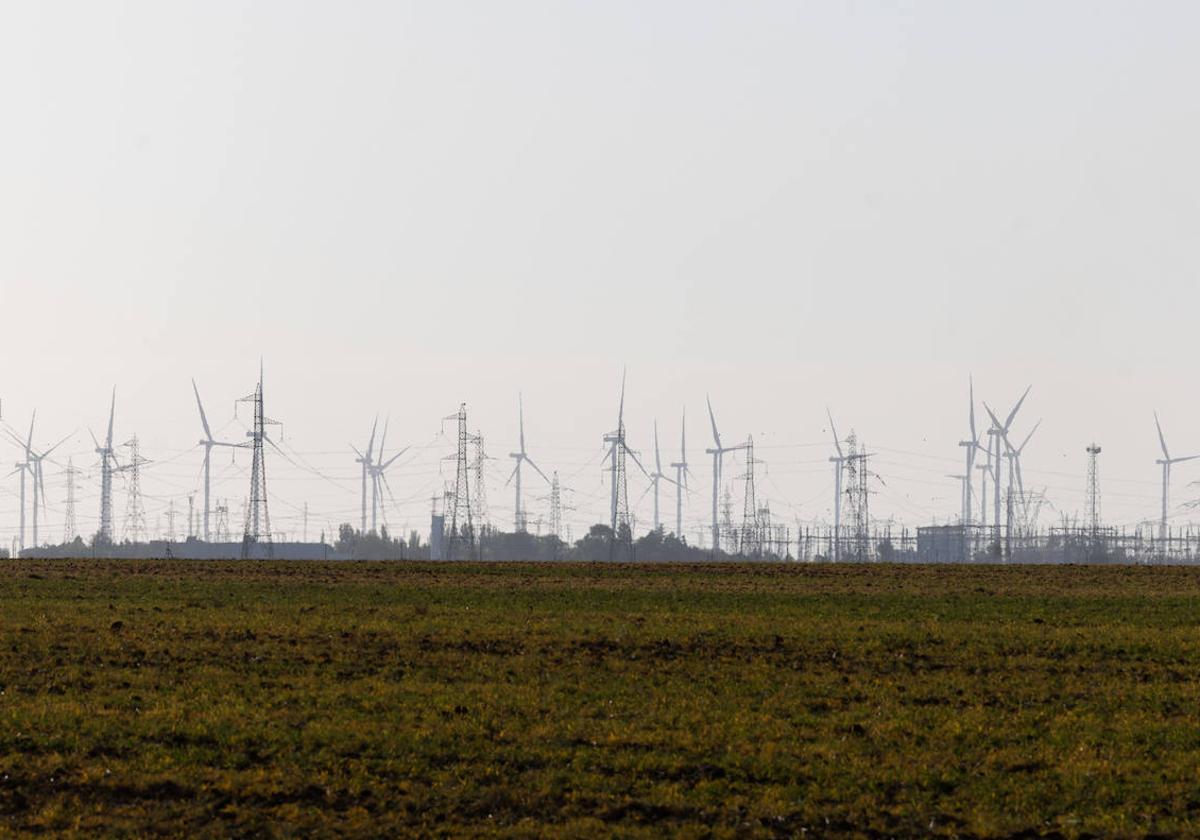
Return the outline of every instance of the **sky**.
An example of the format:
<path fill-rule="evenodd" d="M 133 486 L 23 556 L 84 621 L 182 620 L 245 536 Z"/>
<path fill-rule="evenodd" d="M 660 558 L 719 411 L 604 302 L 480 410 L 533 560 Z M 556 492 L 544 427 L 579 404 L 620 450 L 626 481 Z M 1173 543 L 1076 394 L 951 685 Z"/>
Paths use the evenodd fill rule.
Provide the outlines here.
<path fill-rule="evenodd" d="M 364 446 L 374 417 L 390 418 L 389 447 L 414 446 L 393 468 L 386 521 L 394 528 L 428 530 L 429 498 L 454 478 L 449 416 L 463 403 L 487 442 L 489 515 L 511 521 L 518 392 L 524 393 L 528 453 L 541 468 L 561 473 L 574 534 L 607 517 L 602 435 L 614 427 L 623 369 L 630 444 L 649 464 L 658 420 L 665 464 L 678 459 L 680 415 L 686 409 L 691 479 L 684 532 L 693 540 L 710 515 L 711 471 L 705 397 L 710 394 L 725 442 L 755 436 L 760 494 L 787 525 L 829 519 L 834 495 L 828 406 L 844 438 L 853 428 L 875 454 L 874 514 L 913 526 L 956 518 L 969 388 L 1002 413 L 1032 384 L 1013 436 L 1044 420 L 1023 457 L 1027 484 L 1046 490 L 1051 520 L 1082 509 L 1088 443 L 1100 443 L 1104 519 L 1127 526 L 1158 516 L 1160 478 L 1153 412 L 1159 410 L 1173 455 L 1200 453 L 1200 398 L 1192 381 L 1200 269 L 1200 110 L 1195 106 L 1200 6 L 1185 2 L 823 3 L 727 2 L 38 2 L 0 8 L 0 272 L 7 353 L 0 377 L 3 422 L 23 435 L 36 408 L 35 448 L 69 437 L 47 462 L 43 539 L 62 535 L 68 456 L 81 471 L 76 491 L 79 531 L 96 529 L 98 471 L 88 428 L 101 432 L 112 387 L 117 387 L 116 439 L 141 439 L 149 527 L 199 490 L 200 427 L 189 379 L 196 378 L 215 429 L 244 438 L 232 401 L 253 391 L 260 357 L 265 365 L 267 413 L 280 420 L 288 459 L 267 456 L 274 527 L 296 538 L 307 502 L 310 534 L 357 517 L 360 489 L 351 445 Z M 249 458 L 214 455 L 216 496 L 229 499 L 237 532 Z M 1200 466 L 1180 464 L 1173 475 L 1172 523 L 1190 522 Z M 19 477 L 0 470 L 0 541 L 17 533 Z M 639 526 L 653 517 L 644 477 L 629 481 Z M 548 513 L 545 487 L 525 475 L 531 519 Z M 741 466 L 733 459 L 725 474 L 741 520 Z M 116 486 L 118 532 L 126 509 L 124 477 Z M 22 453 L 9 439 L 0 448 L 16 464 Z"/>

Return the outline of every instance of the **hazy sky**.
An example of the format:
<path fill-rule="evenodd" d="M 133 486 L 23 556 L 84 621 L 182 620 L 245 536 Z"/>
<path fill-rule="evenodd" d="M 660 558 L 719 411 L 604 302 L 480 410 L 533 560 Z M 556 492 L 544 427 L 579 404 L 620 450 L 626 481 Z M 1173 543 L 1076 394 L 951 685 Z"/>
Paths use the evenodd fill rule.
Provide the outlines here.
<path fill-rule="evenodd" d="M 614 425 L 621 366 L 628 365 L 630 442 L 648 456 L 655 417 L 674 460 L 681 408 L 687 406 L 694 478 L 687 532 L 707 520 L 706 391 L 728 440 L 755 433 L 768 474 L 759 490 L 788 522 L 828 517 L 832 484 L 825 405 L 879 453 L 875 513 L 916 524 L 957 515 L 960 455 L 971 372 L 980 398 L 1007 409 L 1027 383 L 1035 386 L 1016 432 L 1046 418 L 1024 459 L 1029 484 L 1048 487 L 1053 518 L 1082 504 L 1086 444 L 1101 442 L 1106 518 L 1126 524 L 1157 515 L 1156 407 L 1176 454 L 1200 451 L 1200 397 L 1193 381 L 1200 270 L 1199 4 L 1190 2 L 626 3 L 34 2 L 0 8 L 0 273 L 8 360 L 0 374 L 4 421 L 22 427 L 37 407 L 42 444 L 77 431 L 60 452 L 88 471 L 78 491 L 80 530 L 95 530 L 97 477 L 86 427 L 101 428 L 110 387 L 118 386 L 117 437 L 142 436 L 150 521 L 198 487 L 199 430 L 188 377 L 197 377 L 215 425 L 236 433 L 231 400 L 251 391 L 260 355 L 266 358 L 268 413 L 284 421 L 284 439 L 327 479 L 272 461 L 272 508 L 279 528 L 298 534 L 296 510 L 308 501 L 313 530 L 354 517 L 359 497 L 350 443 L 363 444 L 374 414 L 391 415 L 391 440 L 423 446 L 396 466 L 391 524 L 427 528 L 428 497 L 440 487 L 441 419 L 465 400 L 496 461 L 488 496 L 496 519 L 511 518 L 512 494 L 502 488 L 516 436 L 517 389 L 525 391 L 529 454 L 575 489 L 574 532 L 607 515 L 600 436 Z M 58 466 L 47 464 L 51 537 L 60 537 L 65 483 Z M 0 479 L 0 538 L 16 529 L 18 478 Z M 221 459 L 219 496 L 243 498 L 246 460 Z M 1200 496 L 1200 467 L 1176 469 L 1175 502 Z"/>

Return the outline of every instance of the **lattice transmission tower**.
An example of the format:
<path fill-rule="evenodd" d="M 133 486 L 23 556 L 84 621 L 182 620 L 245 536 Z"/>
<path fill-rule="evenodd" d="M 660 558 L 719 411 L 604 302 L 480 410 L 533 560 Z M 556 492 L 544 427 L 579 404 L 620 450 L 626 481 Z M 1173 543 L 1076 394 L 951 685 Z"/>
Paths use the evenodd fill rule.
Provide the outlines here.
<path fill-rule="evenodd" d="M 748 556 L 759 556 L 762 549 L 760 532 L 759 509 L 756 496 L 754 444 L 752 435 L 745 444 L 746 458 L 746 468 L 742 477 L 745 483 L 743 518 L 739 539 L 739 553 Z"/>
<path fill-rule="evenodd" d="M 488 458 L 485 448 L 482 432 L 478 431 L 470 440 L 474 445 L 475 456 L 472 466 L 474 474 L 474 505 L 473 510 L 480 532 L 487 530 L 489 515 L 484 477 L 485 463 Z"/>
<path fill-rule="evenodd" d="M 76 516 L 75 477 L 82 474 L 81 470 L 76 469 L 73 465 L 73 459 L 69 458 L 66 470 L 67 492 L 63 536 L 63 543 L 67 544 L 73 542 L 78 534 Z"/>
<path fill-rule="evenodd" d="M 269 514 L 264 444 L 269 440 L 266 430 L 267 425 L 282 425 L 264 415 L 264 388 L 262 367 L 260 362 L 260 378 L 253 394 L 239 399 L 237 403 L 249 402 L 253 404 L 253 429 L 246 435 L 252 439 L 252 453 L 250 491 L 246 506 L 241 555 L 243 560 L 249 558 L 255 545 L 262 544 L 266 546 L 266 555 L 273 558 L 273 545 Z"/>
<path fill-rule="evenodd" d="M 135 543 L 145 542 L 147 535 L 147 528 L 140 486 L 141 465 L 149 462 L 140 455 L 138 436 L 134 435 L 124 446 L 130 450 L 129 462 L 118 470 L 130 473 L 127 494 L 127 505 L 123 536 L 124 540 Z"/>
<path fill-rule="evenodd" d="M 454 559 L 454 551 L 460 539 L 465 539 L 468 545 L 467 558 L 473 553 L 475 542 L 474 526 L 471 508 L 471 493 L 469 479 L 471 468 L 469 461 L 468 450 L 471 439 L 467 430 L 467 419 L 466 404 L 462 403 L 458 412 L 446 418 L 457 420 L 456 476 L 450 511 L 450 525 L 447 544 L 447 559 Z"/>

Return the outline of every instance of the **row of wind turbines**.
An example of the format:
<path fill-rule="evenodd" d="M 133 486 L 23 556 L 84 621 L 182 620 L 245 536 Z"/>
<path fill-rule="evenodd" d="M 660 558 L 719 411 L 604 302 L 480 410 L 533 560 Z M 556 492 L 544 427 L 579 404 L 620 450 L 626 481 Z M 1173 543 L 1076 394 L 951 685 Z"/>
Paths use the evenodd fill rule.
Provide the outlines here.
<path fill-rule="evenodd" d="M 1011 528 L 1014 515 L 1027 524 L 1032 495 L 1026 491 L 1021 459 L 1041 424 L 1040 420 L 1019 437 L 1014 426 L 1033 388 L 1028 386 L 1003 418 L 986 400 L 981 403 L 989 422 L 983 430 L 978 426 L 973 378 L 969 380 L 968 437 L 958 442 L 964 457 L 964 472 L 950 477 L 961 483 L 961 523 L 969 527 L 992 528 L 999 538 L 1007 497 Z M 664 470 L 657 419 L 653 427 L 654 470 L 648 470 L 628 443 L 624 419 L 625 380 L 622 376 L 616 430 L 602 435 L 606 450 L 602 467 L 610 472 L 610 523 L 615 533 L 627 511 L 623 473 L 625 458 L 631 459 L 648 483 L 644 496 L 652 493 L 655 530 L 662 528 L 661 492 L 663 483 L 675 486 L 675 534 L 683 536 L 684 496 L 690 495 L 686 408 L 681 416 L 679 460 L 667 464 L 670 474 Z M 412 448 L 407 446 L 387 455 L 388 420 L 379 435 L 379 420 L 376 416 L 365 448 L 351 447 L 361 471 L 361 527 L 364 532 L 377 529 L 383 512 L 385 493 L 395 501 L 386 472 Z M 25 438 L 8 429 L 6 433 L 24 455 L 10 475 L 20 475 L 20 544 L 25 545 L 28 486 L 32 487 L 32 544 L 39 544 L 40 515 L 47 511 L 43 463 L 73 435 L 67 435 L 45 449 L 34 445 L 36 410 Z M 705 396 L 713 443 L 703 451 L 712 458 L 711 546 L 721 546 L 720 497 L 727 455 L 754 450 L 753 436 L 732 445 L 722 438 L 711 400 Z M 116 396 L 114 389 L 103 443 L 91 435 L 99 460 L 101 491 L 100 535 L 111 540 L 113 532 L 112 484 L 114 476 L 133 467 L 119 460 L 113 438 Z M 507 455 L 514 463 L 505 485 L 513 487 L 514 530 L 525 531 L 528 518 L 524 469 L 527 465 L 548 486 L 555 483 L 529 454 L 525 433 L 523 395 L 518 394 L 518 438 L 516 450 Z M 250 442 L 222 440 L 215 437 L 194 378 L 191 382 L 202 429 L 203 479 L 202 539 L 211 540 L 212 456 L 214 448 L 245 449 Z M 831 412 L 827 411 L 835 452 L 828 458 L 834 467 L 833 531 L 835 556 L 839 547 L 845 471 L 849 462 L 870 457 L 866 452 L 845 451 Z M 1162 473 L 1160 533 L 1164 539 L 1168 532 L 1172 467 L 1200 458 L 1200 454 L 1171 456 L 1157 411 L 1154 416 L 1162 457 L 1156 460 Z"/>
<path fill-rule="evenodd" d="M 1002 421 L 986 400 L 982 404 L 991 423 L 983 433 L 987 436 L 986 446 L 982 441 L 976 422 L 976 403 L 972 378 L 969 382 L 969 437 L 957 443 L 964 451 L 965 469 L 963 474 L 947 476 L 962 482 L 962 506 L 961 521 L 964 526 L 988 527 L 988 486 L 993 488 L 991 525 L 998 537 L 1002 518 L 1004 461 L 1007 465 L 1008 492 L 1018 506 L 1024 521 L 1028 521 L 1030 498 L 1026 491 L 1020 460 L 1042 421 L 1037 421 L 1016 445 L 1012 436 L 1014 423 L 1033 387 L 1028 386 Z M 1200 454 L 1177 457 L 1171 456 L 1157 411 L 1154 411 L 1154 420 L 1162 456 L 1154 462 L 1161 467 L 1161 510 L 1159 524 L 1159 538 L 1165 541 L 1169 532 L 1171 476 L 1173 466 L 1200 458 Z M 974 477 L 978 474 L 980 481 L 979 522 L 975 521 Z M 976 461 L 980 454 L 986 456 L 986 462 L 978 465 Z"/>

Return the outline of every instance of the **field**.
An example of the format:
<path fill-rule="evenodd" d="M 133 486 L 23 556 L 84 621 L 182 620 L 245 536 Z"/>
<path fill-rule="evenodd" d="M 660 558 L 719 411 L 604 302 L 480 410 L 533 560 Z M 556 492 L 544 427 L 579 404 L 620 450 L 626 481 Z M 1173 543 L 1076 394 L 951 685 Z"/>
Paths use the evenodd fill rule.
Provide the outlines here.
<path fill-rule="evenodd" d="M 1200 569 L 1103 567 L 951 568 L 876 566 L 618 566 L 4 561 L 0 571 L 0 833 L 225 835 L 560 834 L 575 836 L 977 836 L 1200 835 Z"/>

